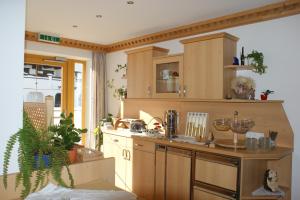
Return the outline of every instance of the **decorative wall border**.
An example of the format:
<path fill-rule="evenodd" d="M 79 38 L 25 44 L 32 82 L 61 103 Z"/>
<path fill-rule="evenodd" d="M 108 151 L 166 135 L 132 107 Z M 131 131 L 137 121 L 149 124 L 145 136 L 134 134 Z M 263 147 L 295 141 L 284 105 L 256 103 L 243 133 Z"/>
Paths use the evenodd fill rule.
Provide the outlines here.
<path fill-rule="evenodd" d="M 146 45 L 169 40 L 185 37 L 198 34 L 205 33 L 218 30 L 250 24 L 293 15 L 300 14 L 300 0 L 288 0 L 283 2 L 273 4 L 244 11 L 220 17 L 187 25 L 182 26 L 155 33 L 150 34 L 114 43 L 108 45 L 104 45 L 86 42 L 64 38 L 61 39 L 61 44 L 59 45 L 77 48 L 86 49 L 94 51 L 100 51 L 111 52 Z M 37 41 L 37 33 L 30 32 L 26 32 L 25 40 Z"/>
<path fill-rule="evenodd" d="M 53 45 L 58 45 L 63 46 L 77 48 L 94 51 L 100 51 L 105 52 L 107 47 L 108 46 L 104 45 L 88 42 L 71 39 L 65 38 L 61 38 L 61 40 L 59 44 L 55 44 Z M 40 42 L 42 41 L 38 41 L 38 33 L 26 31 L 25 34 L 25 40 L 39 42 Z M 42 43 L 46 43 L 48 42 L 42 42 Z M 48 44 L 52 44 L 54 43 L 48 43 Z"/>

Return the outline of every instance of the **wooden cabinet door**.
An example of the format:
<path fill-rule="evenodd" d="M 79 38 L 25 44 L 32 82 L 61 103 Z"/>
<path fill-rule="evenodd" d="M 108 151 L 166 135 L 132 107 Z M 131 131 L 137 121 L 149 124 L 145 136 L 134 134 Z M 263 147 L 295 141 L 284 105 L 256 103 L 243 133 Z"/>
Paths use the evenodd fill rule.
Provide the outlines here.
<path fill-rule="evenodd" d="M 208 40 L 184 44 L 184 86 L 183 91 L 186 98 L 216 99 L 223 99 L 223 38 L 218 38 L 216 39 Z"/>
<path fill-rule="evenodd" d="M 166 172 L 166 199 L 169 200 L 169 199 L 176 200 L 189 200 L 190 198 L 190 193 L 191 171 L 191 152 L 186 150 L 177 149 L 168 147 L 167 151 Z"/>
<path fill-rule="evenodd" d="M 147 98 L 151 97 L 152 77 L 152 51 L 141 51 L 143 52 L 131 53 L 133 54 L 128 54 L 128 59 L 127 80 L 127 88 L 128 92 L 127 97 L 130 98 Z"/>
<path fill-rule="evenodd" d="M 115 186 L 125 190 L 126 189 L 125 185 L 126 181 L 126 161 L 124 156 L 125 154 L 125 147 L 119 145 L 114 143 L 113 146 L 113 154 L 115 158 Z"/>
<path fill-rule="evenodd" d="M 172 55 L 160 57 L 157 57 L 153 59 L 153 92 L 152 96 L 155 98 L 178 98 L 182 97 L 181 91 L 183 84 L 183 56 L 182 54 L 178 54 L 176 55 Z"/>
<path fill-rule="evenodd" d="M 147 200 L 152 200 L 154 197 L 154 178 L 155 172 L 154 174 L 155 164 L 155 155 L 152 153 L 147 152 L 134 149 L 133 152 L 133 180 L 132 184 L 133 188 L 133 193 L 135 193 L 139 198 Z"/>
<path fill-rule="evenodd" d="M 156 151 L 155 169 L 155 200 L 164 200 L 165 198 L 165 177 L 166 157 L 166 153 L 164 149 L 163 148 L 159 149 L 159 147 Z"/>
<path fill-rule="evenodd" d="M 132 148 L 128 148 L 128 146 L 127 145 L 126 152 L 126 175 L 125 190 L 129 192 L 132 192 L 133 190 L 132 184 L 133 182 L 133 152 Z"/>

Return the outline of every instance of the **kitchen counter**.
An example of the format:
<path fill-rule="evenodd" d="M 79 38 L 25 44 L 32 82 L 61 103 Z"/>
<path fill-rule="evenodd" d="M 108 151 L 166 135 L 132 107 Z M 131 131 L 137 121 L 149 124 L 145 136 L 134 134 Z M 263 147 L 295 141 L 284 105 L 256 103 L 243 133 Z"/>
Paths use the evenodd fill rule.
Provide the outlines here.
<path fill-rule="evenodd" d="M 103 130 L 104 133 L 111 134 L 124 137 L 132 138 L 136 140 L 143 140 L 153 142 L 159 144 L 180 148 L 206 152 L 211 153 L 220 154 L 229 156 L 238 157 L 245 159 L 262 159 L 273 160 L 280 159 L 288 155 L 292 154 L 293 149 L 284 147 L 277 147 L 273 150 L 269 151 L 251 151 L 243 149 L 236 149 L 238 150 L 233 149 L 214 146 L 212 145 L 209 147 L 203 144 L 195 142 L 195 144 L 184 142 L 166 139 L 167 138 L 161 138 L 149 136 L 145 134 L 139 133 L 133 133 L 126 129 L 124 130 Z"/>

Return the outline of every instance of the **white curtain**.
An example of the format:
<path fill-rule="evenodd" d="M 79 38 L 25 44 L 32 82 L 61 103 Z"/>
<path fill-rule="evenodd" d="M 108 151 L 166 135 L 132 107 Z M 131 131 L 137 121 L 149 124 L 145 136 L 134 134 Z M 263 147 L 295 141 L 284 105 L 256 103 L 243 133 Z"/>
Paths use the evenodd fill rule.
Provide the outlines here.
<path fill-rule="evenodd" d="M 106 104 L 105 100 L 106 88 L 106 54 L 102 52 L 93 52 L 92 60 L 91 87 L 91 93 L 92 102 L 91 109 L 89 137 L 87 139 L 87 144 L 90 148 L 94 148 L 95 146 L 95 139 L 94 134 L 93 132 L 97 125 L 100 119 L 104 118 L 106 114 Z"/>

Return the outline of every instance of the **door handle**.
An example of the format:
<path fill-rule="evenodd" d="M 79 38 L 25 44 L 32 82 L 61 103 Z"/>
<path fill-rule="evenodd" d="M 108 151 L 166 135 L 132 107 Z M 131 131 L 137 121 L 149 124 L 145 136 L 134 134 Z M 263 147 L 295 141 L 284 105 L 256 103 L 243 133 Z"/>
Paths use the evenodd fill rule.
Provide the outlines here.
<path fill-rule="evenodd" d="M 126 157 L 124 155 L 126 154 L 126 150 L 124 148 L 122 151 L 122 156 L 125 160 Z"/>
<path fill-rule="evenodd" d="M 142 147 L 144 145 L 136 143 L 135 142 L 135 146 L 140 147 Z"/>
<path fill-rule="evenodd" d="M 178 90 L 177 92 L 179 97 L 181 97 L 181 85 L 180 87 L 179 85 Z"/>
<path fill-rule="evenodd" d="M 130 161 L 131 159 L 131 154 L 129 150 L 127 150 L 128 154 L 128 156 L 127 160 Z"/>
<path fill-rule="evenodd" d="M 119 140 L 118 139 L 114 139 L 113 142 L 118 142 Z"/>
<path fill-rule="evenodd" d="M 185 98 L 186 94 L 186 86 L 183 86 L 183 95 Z"/>

